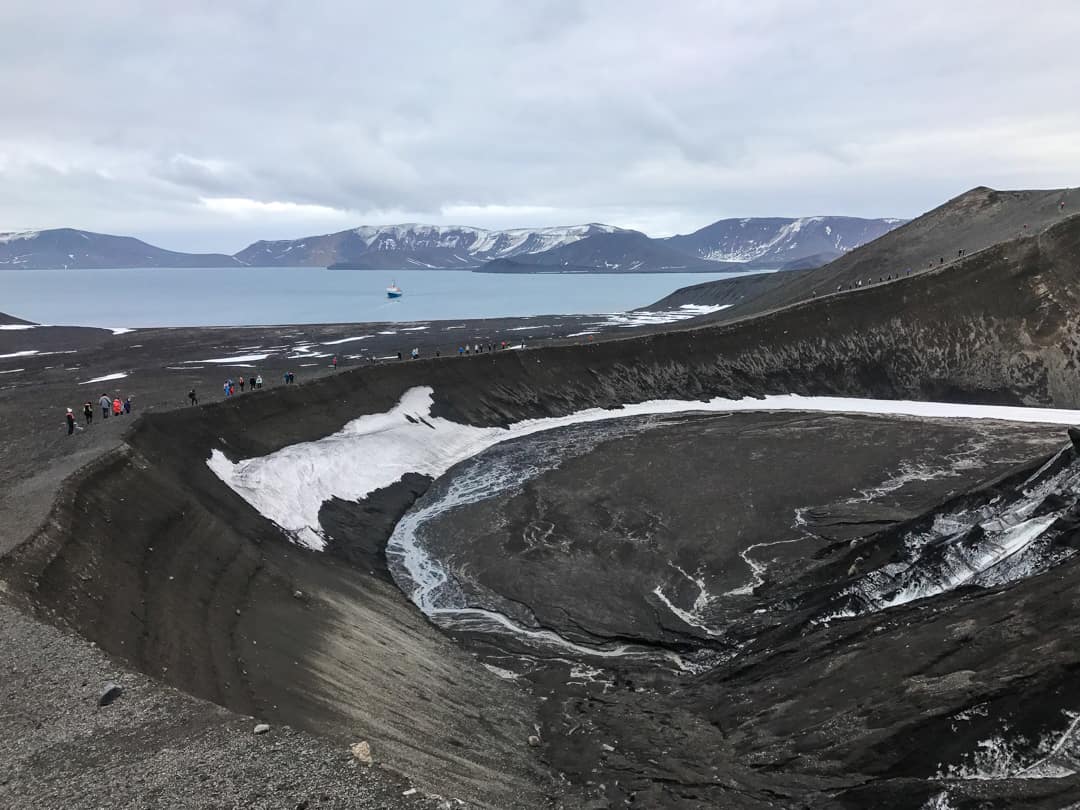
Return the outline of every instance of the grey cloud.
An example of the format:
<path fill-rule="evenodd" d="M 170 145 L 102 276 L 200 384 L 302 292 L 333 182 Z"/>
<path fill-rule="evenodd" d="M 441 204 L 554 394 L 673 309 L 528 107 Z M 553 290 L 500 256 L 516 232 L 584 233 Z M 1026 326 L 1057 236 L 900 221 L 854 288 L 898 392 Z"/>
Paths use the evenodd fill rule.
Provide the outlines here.
<path fill-rule="evenodd" d="M 498 226 L 598 220 L 686 231 L 722 216 L 822 213 L 911 216 L 974 184 L 1035 186 L 1076 184 L 1080 158 L 1069 137 L 1080 128 L 1080 112 L 1071 103 L 1080 57 L 1073 47 L 1080 23 L 1069 2 L 1006 3 L 856 2 L 656 2 L 601 0 L 435 2 L 193 3 L 154 6 L 117 0 L 89 4 L 62 1 L 48 4 L 0 6 L 0 93 L 5 111 L 0 136 L 0 229 L 67 225 L 170 238 L 170 246 L 236 251 L 249 238 L 303 235 L 302 228 L 332 228 L 405 216 L 439 222 L 464 206 Z M 234 217 L 201 203 L 209 197 L 298 204 L 299 208 Z M 506 222 L 517 209 L 546 220 Z"/>

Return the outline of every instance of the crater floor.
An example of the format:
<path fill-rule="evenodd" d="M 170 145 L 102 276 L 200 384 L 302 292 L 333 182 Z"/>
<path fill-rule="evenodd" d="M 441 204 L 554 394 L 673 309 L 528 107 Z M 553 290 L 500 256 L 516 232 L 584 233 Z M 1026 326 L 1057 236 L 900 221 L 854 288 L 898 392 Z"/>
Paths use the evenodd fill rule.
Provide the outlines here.
<path fill-rule="evenodd" d="M 541 694 L 546 759 L 619 806 L 796 806 L 962 807 L 975 797 L 991 806 L 1049 806 L 1076 791 L 1073 727 L 1080 696 L 1067 672 L 1078 663 L 1065 638 L 1063 581 L 1072 571 L 1073 454 L 1060 428 L 988 421 L 899 418 L 837 414 L 745 413 L 635 418 L 562 428 L 495 446 L 439 477 L 406 517 L 413 541 L 446 571 L 448 582 L 435 591 L 438 624 L 475 651 L 492 671 Z M 998 523 L 1005 534 L 1000 558 L 967 553 L 972 527 L 993 541 Z M 896 575 L 889 598 L 851 611 L 852 597 L 881 586 L 883 573 Z M 1040 471 L 1031 458 L 1057 458 Z M 914 577 L 922 591 L 905 591 Z"/>

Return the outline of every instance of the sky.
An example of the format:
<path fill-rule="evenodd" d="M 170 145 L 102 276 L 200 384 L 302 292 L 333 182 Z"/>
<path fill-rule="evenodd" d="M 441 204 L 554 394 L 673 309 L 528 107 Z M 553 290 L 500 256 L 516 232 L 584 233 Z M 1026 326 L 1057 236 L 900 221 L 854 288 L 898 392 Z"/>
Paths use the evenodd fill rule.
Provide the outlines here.
<path fill-rule="evenodd" d="M 500 228 L 603 222 L 660 235 L 689 232 L 723 217 L 819 215 L 913 217 L 974 186 L 1046 188 L 1080 185 L 1080 105 L 1075 103 L 1080 66 L 1080 14 L 1074 1 L 772 0 L 515 0 L 294 2 L 257 0 L 157 2 L 43 0 L 0 5 L 0 231 L 67 226 L 135 236 L 177 250 L 235 252 L 256 239 L 294 238 L 369 224 L 420 222 Z"/>

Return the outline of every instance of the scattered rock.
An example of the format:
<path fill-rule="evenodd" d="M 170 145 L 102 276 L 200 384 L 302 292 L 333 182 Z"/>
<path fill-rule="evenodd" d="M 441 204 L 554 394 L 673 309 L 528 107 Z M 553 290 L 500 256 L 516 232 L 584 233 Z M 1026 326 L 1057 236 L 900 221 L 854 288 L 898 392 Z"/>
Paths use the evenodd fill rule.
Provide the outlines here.
<path fill-rule="evenodd" d="M 417 788 L 410 788 L 401 794 L 406 797 L 414 795 L 418 793 Z"/>
<path fill-rule="evenodd" d="M 268 733 L 270 730 L 270 725 L 263 723 L 261 724 L 257 724 L 254 728 L 254 734 L 259 735 Z"/>
<path fill-rule="evenodd" d="M 535 735 L 530 735 L 527 741 L 530 747 L 536 747 L 540 745 L 540 738 Z"/>
<path fill-rule="evenodd" d="M 617 749 L 613 746 L 609 744 L 605 743 L 600 747 L 606 752 L 613 752 Z"/>
<path fill-rule="evenodd" d="M 293 597 L 296 599 L 302 599 L 304 595 L 302 591 L 300 590 L 295 590 L 293 593 Z"/>
<path fill-rule="evenodd" d="M 104 686 L 98 697 L 98 706 L 106 706 L 112 703 L 123 694 L 123 687 L 112 681 L 108 681 Z"/>
<path fill-rule="evenodd" d="M 372 764 L 373 760 L 369 743 L 366 741 L 361 741 L 352 745 L 350 749 L 355 759 L 364 764 Z"/>

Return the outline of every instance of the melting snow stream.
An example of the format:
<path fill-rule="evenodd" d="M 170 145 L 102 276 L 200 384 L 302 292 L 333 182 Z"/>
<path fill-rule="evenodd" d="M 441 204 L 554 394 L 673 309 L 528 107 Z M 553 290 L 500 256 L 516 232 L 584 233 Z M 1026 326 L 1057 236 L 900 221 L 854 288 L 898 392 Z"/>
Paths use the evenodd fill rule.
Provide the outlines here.
<path fill-rule="evenodd" d="M 267 456 L 231 461 L 216 448 L 207 463 L 217 476 L 261 513 L 310 550 L 323 550 L 326 541 L 318 518 L 323 503 L 334 497 L 354 502 L 397 482 L 408 472 L 438 478 L 459 463 L 510 440 L 575 425 L 603 422 L 585 438 L 576 433 L 573 448 L 564 447 L 556 435 L 536 438 L 528 461 L 495 451 L 486 455 L 484 465 L 464 465 L 458 475 L 434 488 L 397 524 L 385 551 L 397 584 L 432 621 L 447 629 L 511 634 L 545 649 L 594 658 L 628 657 L 661 658 L 678 669 L 697 667 L 672 652 L 628 644 L 583 644 L 529 623 L 528 617 L 512 616 L 513 611 L 497 609 L 499 597 L 491 594 L 484 607 L 474 605 L 442 562 L 428 553 L 422 540 L 424 524 L 443 512 L 517 488 L 570 455 L 586 452 L 601 441 L 644 429 L 660 420 L 626 417 L 657 417 L 669 420 L 680 414 L 789 411 L 902 415 L 939 418 L 985 419 L 1066 425 L 1080 423 L 1080 411 L 787 395 L 731 400 L 719 398 L 707 401 L 653 400 L 612 410 L 588 409 L 561 417 L 525 420 L 503 428 L 469 426 L 431 415 L 434 391 L 426 386 L 409 390 L 391 411 L 358 417 L 332 436 L 286 447 Z M 1049 525 L 1047 516 L 1026 520 L 1025 506 L 1001 523 L 993 523 L 996 516 L 984 512 L 966 522 L 965 529 L 980 521 L 995 529 L 993 548 L 965 557 L 966 565 L 949 567 L 928 587 L 925 582 L 898 584 L 898 571 L 888 571 L 884 582 L 869 575 L 857 594 L 846 594 L 846 603 L 828 619 L 902 603 L 974 580 L 1024 549 Z M 680 618 L 713 634 L 696 613 L 714 597 L 702 591 L 691 610 L 677 609 L 658 587 L 654 593 Z M 755 581 L 760 573 L 745 555 Z M 1034 488 L 1052 487 L 1055 483 L 1042 480 Z M 913 552 L 930 542 L 913 543 Z"/>

